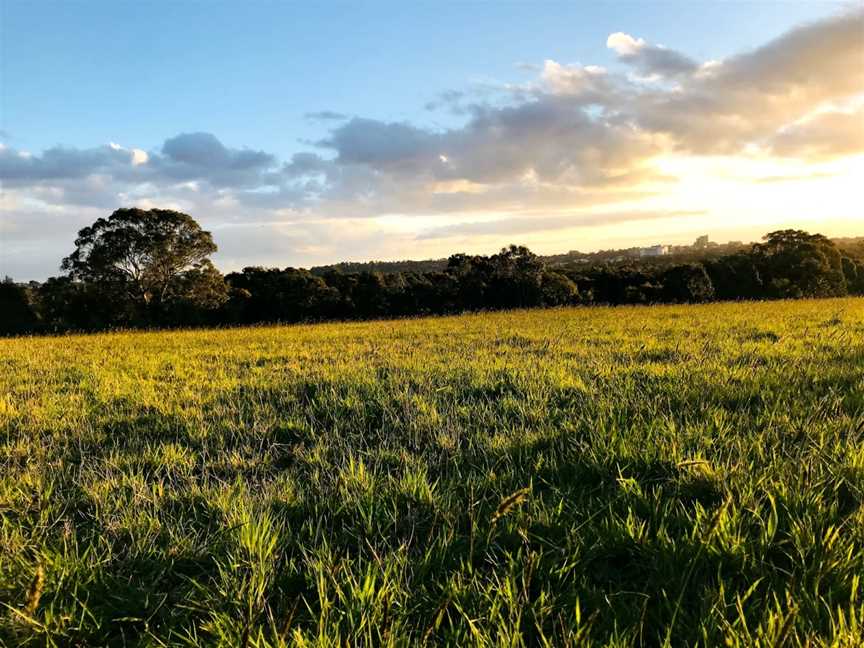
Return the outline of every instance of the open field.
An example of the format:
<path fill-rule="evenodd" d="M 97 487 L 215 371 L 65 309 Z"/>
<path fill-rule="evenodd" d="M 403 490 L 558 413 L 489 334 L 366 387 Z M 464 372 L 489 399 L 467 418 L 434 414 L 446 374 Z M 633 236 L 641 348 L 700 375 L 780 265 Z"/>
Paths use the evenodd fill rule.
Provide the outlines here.
<path fill-rule="evenodd" d="M 856 646 L 864 632 L 864 299 L 697 306 L 596 308 L 500 313 L 438 319 L 188 332 L 142 333 L 0 340 L 0 644 L 13 645 L 481 645 L 609 645 Z"/>

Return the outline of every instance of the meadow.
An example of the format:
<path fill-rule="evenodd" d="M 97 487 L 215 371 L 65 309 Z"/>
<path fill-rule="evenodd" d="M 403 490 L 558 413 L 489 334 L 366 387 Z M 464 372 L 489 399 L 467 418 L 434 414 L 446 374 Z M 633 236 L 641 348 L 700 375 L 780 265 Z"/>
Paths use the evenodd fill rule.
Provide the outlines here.
<path fill-rule="evenodd" d="M 208 330 L 0 339 L 0 644 L 12 646 L 692 646 L 859 646 L 864 636 L 864 299 L 847 299 L 677 306 L 550 309 L 410 320 Z"/>

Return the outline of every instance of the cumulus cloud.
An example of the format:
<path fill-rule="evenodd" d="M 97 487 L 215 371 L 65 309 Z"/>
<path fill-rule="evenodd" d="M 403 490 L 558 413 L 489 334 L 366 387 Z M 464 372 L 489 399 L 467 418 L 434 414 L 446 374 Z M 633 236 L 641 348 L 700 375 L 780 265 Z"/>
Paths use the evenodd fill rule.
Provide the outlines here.
<path fill-rule="evenodd" d="M 276 168 L 277 160 L 275 156 L 266 152 L 247 149 L 230 149 L 225 146 L 211 133 L 198 133 L 180 134 L 165 141 L 160 156 L 154 156 L 151 165 L 156 174 L 161 174 L 170 178 L 185 180 L 203 179 L 217 186 L 235 186 L 265 184 L 272 179 L 267 172 Z"/>
<path fill-rule="evenodd" d="M 639 72 L 645 75 L 656 75 L 660 77 L 673 77 L 692 74 L 699 69 L 699 64 L 685 55 L 658 45 L 651 45 L 641 38 L 636 38 L 621 31 L 610 35 L 607 40 L 607 47 L 615 51 L 620 61 L 635 66 Z"/>
<path fill-rule="evenodd" d="M 93 174 L 113 169 L 125 165 L 131 165 L 133 158 L 132 152 L 115 146 L 106 145 L 87 149 L 56 147 L 48 149 L 40 155 L 35 155 L 9 147 L 0 147 L 0 179 L 7 183 L 19 184 L 36 181 L 86 177 Z"/>
<path fill-rule="evenodd" d="M 541 77 L 551 93 L 559 95 L 578 96 L 586 103 L 597 103 L 608 104 L 612 98 L 618 96 L 606 69 L 601 66 L 595 66 L 563 65 L 553 60 L 545 60 L 541 70 Z"/>
<path fill-rule="evenodd" d="M 758 48 L 707 67 L 702 66 L 672 91 L 653 89 L 642 91 L 622 112 L 642 129 L 668 135 L 680 150 L 698 153 L 736 153 L 751 145 L 759 146 L 784 128 L 818 111 L 827 103 L 847 100 L 864 93 L 864 11 L 857 11 L 797 28 Z"/>
<path fill-rule="evenodd" d="M 524 181 L 532 177 L 542 182 L 565 182 L 581 186 L 597 185 L 629 180 L 643 171 L 641 163 L 656 151 L 650 136 L 625 123 L 616 123 L 592 117 L 584 108 L 587 101 L 584 97 L 574 100 L 572 95 L 543 95 L 522 103 L 500 107 L 481 105 L 473 106 L 471 118 L 461 127 L 442 131 L 431 131 L 408 124 L 383 122 L 369 119 L 354 119 L 333 131 L 319 146 L 335 152 L 334 163 L 344 169 L 363 167 L 379 178 L 383 174 L 404 180 L 418 181 L 463 180 L 491 185 Z"/>
<path fill-rule="evenodd" d="M 864 150 L 864 106 L 854 111 L 829 111 L 817 114 L 813 117 L 791 125 L 778 132 L 769 142 L 770 152 L 776 156 L 795 157 L 813 160 L 854 154 Z"/>
<path fill-rule="evenodd" d="M 436 134 L 406 123 L 383 122 L 372 119 L 355 118 L 333 130 L 329 138 L 319 141 L 318 146 L 336 151 L 337 162 L 344 165 L 359 164 L 385 168 L 390 166 L 397 165 L 404 169 L 404 165 L 422 165 L 435 155 Z"/>
<path fill-rule="evenodd" d="M 32 187 L 34 194 L 54 202 L 72 202 L 69 197 L 75 192 L 80 198 L 80 204 L 87 204 L 86 195 L 94 196 L 91 204 L 103 206 L 109 201 L 105 194 L 118 195 L 143 188 L 157 188 L 161 190 L 181 189 L 197 183 L 207 183 L 212 189 L 258 187 L 283 184 L 277 158 L 273 154 L 247 149 L 232 149 L 225 146 L 213 135 L 208 133 L 179 134 L 165 141 L 160 151 L 148 152 L 138 148 L 130 148 L 114 143 L 87 149 L 55 147 L 36 154 L 5 146 L 0 149 L 0 178 L 7 187 Z"/>
<path fill-rule="evenodd" d="M 587 187 L 651 179 L 651 160 L 668 152 L 704 154 L 737 154 L 754 149 L 786 155 L 792 145 L 792 132 L 799 151 L 818 151 L 821 156 L 842 155 L 859 151 L 860 130 L 852 117 L 834 119 L 830 127 L 793 127 L 826 104 L 864 93 L 864 13 L 858 11 L 800 27 L 763 46 L 725 60 L 700 63 L 683 54 L 623 33 L 612 34 L 607 41 L 622 62 L 648 76 L 675 81 L 671 86 L 646 82 L 646 78 L 631 79 L 598 66 L 562 64 L 548 59 L 541 68 L 538 83 L 528 92 L 520 87 L 509 105 L 475 104 L 467 107 L 468 120 L 458 128 L 436 131 L 407 124 L 356 118 L 343 124 L 318 144 L 335 152 L 335 162 L 343 166 L 360 165 L 378 174 L 432 181 L 459 179 L 492 187 L 505 183 L 522 183 L 527 176 L 545 183 L 564 183 Z M 805 137 L 814 141 L 805 146 Z"/>

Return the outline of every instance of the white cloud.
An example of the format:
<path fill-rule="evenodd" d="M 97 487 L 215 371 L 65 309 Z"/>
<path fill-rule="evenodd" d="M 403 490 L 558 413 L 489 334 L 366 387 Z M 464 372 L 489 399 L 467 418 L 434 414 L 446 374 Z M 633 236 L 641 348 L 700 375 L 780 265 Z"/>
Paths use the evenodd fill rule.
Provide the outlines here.
<path fill-rule="evenodd" d="M 132 151 L 132 162 L 133 166 L 137 166 L 145 164 L 149 161 L 149 156 L 146 151 L 141 149 L 135 148 Z"/>
<path fill-rule="evenodd" d="M 628 34 L 621 32 L 617 32 L 610 35 L 607 39 L 606 45 L 620 55 L 625 56 L 632 56 L 638 53 L 646 44 L 644 40 L 640 38 L 637 39 Z"/>
<path fill-rule="evenodd" d="M 684 75 L 690 75 L 699 69 L 699 64 L 685 55 L 660 45 L 649 44 L 643 38 L 635 38 L 620 31 L 609 36 L 607 40 L 607 47 L 616 52 L 620 61 L 636 67 L 639 72 L 650 79 L 672 78 Z"/>

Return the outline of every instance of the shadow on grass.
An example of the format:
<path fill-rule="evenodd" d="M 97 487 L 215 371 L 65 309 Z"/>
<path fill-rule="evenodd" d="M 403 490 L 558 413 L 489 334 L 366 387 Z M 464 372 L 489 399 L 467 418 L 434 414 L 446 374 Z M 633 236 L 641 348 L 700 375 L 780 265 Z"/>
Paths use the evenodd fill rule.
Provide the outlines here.
<path fill-rule="evenodd" d="M 791 579 L 807 576 L 779 540 L 758 570 L 735 553 L 709 545 L 710 523 L 731 493 L 719 479 L 663 458 L 620 457 L 564 432 L 498 449 L 472 440 L 455 452 L 444 452 L 431 437 L 410 438 L 397 427 L 379 388 L 307 382 L 286 390 L 246 388 L 221 395 L 206 407 L 208 434 L 178 416 L 121 402 L 114 404 L 115 418 L 101 422 L 84 436 L 69 430 L 53 458 L 66 470 L 56 507 L 72 523 L 79 546 L 97 548 L 106 558 L 80 561 L 80 572 L 44 596 L 43 607 L 52 601 L 65 611 L 85 604 L 89 621 L 71 639 L 88 644 L 123 644 L 149 630 L 161 638 L 201 628 L 208 613 L 193 582 L 205 587 L 220 580 L 219 562 L 226 559 L 230 537 L 223 511 L 191 485 L 225 489 L 240 481 L 253 494 L 287 471 L 300 488 L 292 498 L 269 497 L 260 504 L 286 532 L 278 551 L 284 559 L 272 563 L 267 601 L 275 617 L 284 619 L 296 607 L 294 626 L 312 632 L 323 606 L 314 576 L 301 556 L 324 547 L 337 560 L 362 568 L 408 552 L 404 621 L 418 637 L 435 622 L 456 581 L 463 583 L 459 604 L 470 619 L 488 619 L 497 582 L 516 576 L 524 589 L 519 627 L 529 644 L 539 642 L 539 633 L 558 639 L 578 603 L 592 619 L 591 636 L 603 642 L 621 628 L 640 628 L 640 645 L 658 645 L 668 632 L 673 645 L 693 645 L 720 582 L 733 599 L 763 577 L 758 596 L 781 596 Z M 135 532 L 112 526 L 97 514 L 100 503 L 75 482 L 80 471 L 92 468 L 97 475 L 132 475 L 145 484 L 165 489 L 153 506 L 154 530 L 145 550 Z M 385 477 L 367 494 L 347 496 L 338 471 L 361 455 L 371 474 Z M 427 470 L 427 481 L 435 486 L 434 497 L 424 499 L 398 487 L 398 478 L 409 468 L 402 454 Z M 792 537 L 796 522 L 826 514 L 792 501 L 776 524 L 780 538 Z M 860 496 L 847 487 L 827 524 L 840 524 L 860 503 Z M 465 618 L 446 609 L 440 636 L 460 637 L 466 630 Z M 479 387 L 470 398 L 488 400 L 514 393 L 515 383 Z M 500 511 L 503 500 L 531 484 L 531 493 L 512 510 Z M 59 527 L 46 537 L 49 551 L 61 552 L 67 541 Z M 317 468 L 301 455 L 323 441 L 328 445 Z M 274 415 L 263 426 L 257 418 L 262 402 L 271 403 Z M 830 604 L 842 603 L 843 583 L 832 586 Z M 327 409 L 332 394 L 341 396 L 341 406 Z M 38 519 L 23 522 L 35 536 Z M 119 487 L 103 497 L 126 496 Z M 24 582 L 14 601 L 26 594 Z M 177 545 L 178 535 L 193 541 Z"/>

